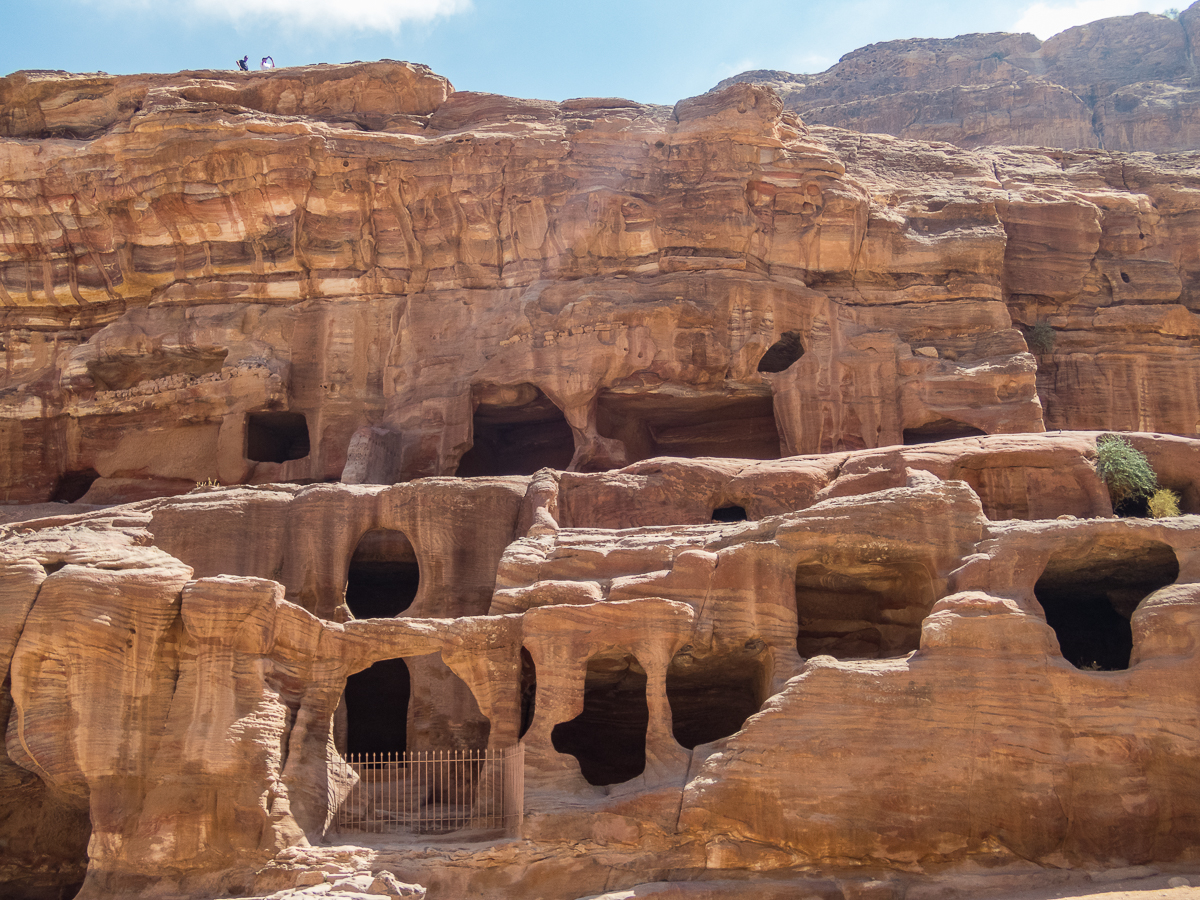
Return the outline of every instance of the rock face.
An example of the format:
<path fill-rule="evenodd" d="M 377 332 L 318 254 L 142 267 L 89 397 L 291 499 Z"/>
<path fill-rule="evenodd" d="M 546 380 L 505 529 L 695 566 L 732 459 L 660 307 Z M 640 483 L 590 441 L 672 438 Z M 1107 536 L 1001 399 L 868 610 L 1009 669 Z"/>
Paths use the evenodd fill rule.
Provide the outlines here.
<path fill-rule="evenodd" d="M 530 474 L 541 466 L 596 472 L 660 455 L 764 459 L 970 435 L 1094 427 L 1200 434 L 1195 312 L 1200 299 L 1200 180 L 1191 157 L 999 149 L 970 152 L 801 124 L 770 90 L 742 83 L 668 108 L 598 99 L 548 103 L 458 92 L 419 66 L 383 63 L 260 73 L 127 77 L 18 73 L 0 84 L 0 120 L 14 137 L 0 142 L 0 287 L 6 353 L 1 410 L 0 496 L 10 502 L 131 500 L 186 491 L 198 482 L 340 481 L 381 484 L 426 475 Z"/>
<path fill-rule="evenodd" d="M 597 98 L 555 104 L 459 92 L 421 66 L 385 62 L 262 72 L 120 77 L 17 72 L 0 84 L 0 315 L 6 359 L 0 401 L 0 490 L 7 503 L 0 532 L 0 890 L 13 900 L 263 896 L 576 898 L 613 892 L 720 897 L 936 897 L 970 884 L 995 889 L 1138 865 L 1197 866 L 1200 841 L 1197 638 L 1200 633 L 1200 178 L 1192 156 L 937 146 L 801 122 L 769 88 L 740 83 L 668 108 Z M 1095 462 L 1098 438 L 1126 431 L 1185 513 L 1165 520 L 1117 518 Z M 445 754 L 516 748 L 517 764 L 465 766 L 398 799 L 379 785 L 437 768 L 360 758 L 365 753 Z M 509 830 L 451 831 L 451 807 L 480 815 L 480 790 L 501 772 Z M 340 812 L 378 809 L 398 833 L 366 834 Z M 1056 44 L 1063 59 L 1088 56 L 1083 40 Z"/>
<path fill-rule="evenodd" d="M 1118 151 L 1179 151 L 1200 149 L 1200 97 L 1194 53 L 1200 34 L 1200 5 L 1195 3 L 1175 18 L 1147 13 L 1105 19 L 1068 29 L 1043 43 L 1031 34 L 969 34 L 950 39 L 911 39 L 874 44 L 849 53 L 823 74 L 803 75 L 767 70 L 747 72 L 722 81 L 718 88 L 743 81 L 772 86 L 805 121 L 917 140 L 944 141 L 969 148 L 997 145 L 1032 145 L 1071 149 L 1100 147 Z"/>

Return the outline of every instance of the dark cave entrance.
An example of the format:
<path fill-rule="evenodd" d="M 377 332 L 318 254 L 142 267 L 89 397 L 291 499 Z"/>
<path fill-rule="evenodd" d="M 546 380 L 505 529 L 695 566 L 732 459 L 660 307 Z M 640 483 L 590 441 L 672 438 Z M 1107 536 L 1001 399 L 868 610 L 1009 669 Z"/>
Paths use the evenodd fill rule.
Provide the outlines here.
<path fill-rule="evenodd" d="M 310 440 L 306 418 L 303 413 L 283 411 L 248 412 L 246 419 L 245 436 L 245 458 L 257 462 L 281 463 L 306 457 L 310 454 Z"/>
<path fill-rule="evenodd" d="M 948 441 L 961 438 L 986 436 L 987 432 L 965 423 L 946 418 L 942 418 L 917 427 L 904 429 L 903 434 L 903 444 L 908 446 L 926 443 Z"/>
<path fill-rule="evenodd" d="M 520 715 L 519 738 L 525 735 L 532 723 L 536 710 L 536 667 L 532 656 L 526 648 L 522 647 L 520 652 L 521 668 Z"/>
<path fill-rule="evenodd" d="M 588 662 L 584 693 L 584 708 L 578 717 L 554 727 L 551 737 L 555 751 L 573 756 L 578 760 L 583 777 L 592 785 L 602 786 L 626 782 L 642 774 L 645 768 L 645 746 L 649 715 L 646 693 L 647 678 L 636 658 L 627 654 L 594 655 Z"/>
<path fill-rule="evenodd" d="M 597 429 L 602 436 L 622 441 L 626 448 L 628 462 L 633 462 L 660 456 L 691 458 L 708 457 L 758 459 L 780 459 L 780 439 L 775 420 L 772 396 L 768 388 L 734 397 L 722 394 L 683 396 L 653 392 L 631 393 L 604 392 L 597 401 Z"/>
<path fill-rule="evenodd" d="M 365 533 L 360 539 L 349 564 L 345 593 L 345 602 L 356 619 L 394 617 L 407 610 L 416 598 L 420 583 L 420 571 L 415 551 L 407 537 L 400 531 L 388 529 L 374 529 Z"/>
<path fill-rule="evenodd" d="M 346 749 L 347 753 L 404 753 L 407 748 L 407 721 L 411 687 L 409 669 L 402 658 L 379 661 L 367 669 L 348 677 L 343 698 L 346 708 L 346 724 L 347 728 Z"/>
<path fill-rule="evenodd" d="M 92 485 L 100 476 L 96 469 L 89 469 L 67 472 L 60 476 L 51 497 L 51 502 L 68 503 L 77 502 L 85 496 Z"/>
<path fill-rule="evenodd" d="M 1047 622 L 1055 632 L 1064 658 L 1078 669 L 1108 671 L 1128 669 L 1133 645 L 1130 620 L 1138 604 L 1150 593 L 1175 582 L 1179 573 L 1178 561 L 1172 547 L 1155 541 L 1134 547 L 1094 544 L 1081 556 L 1056 555 L 1051 557 L 1035 587 L 1035 594 L 1045 613 Z"/>
<path fill-rule="evenodd" d="M 801 333 L 797 331 L 790 331 L 782 334 L 779 340 L 774 343 L 766 352 L 758 364 L 757 371 L 768 373 L 776 373 L 784 371 L 801 358 L 805 351 L 801 338 Z"/>
<path fill-rule="evenodd" d="M 744 521 L 748 520 L 747 510 L 743 507 L 738 505 L 726 505 L 714 509 L 711 518 L 712 522 L 717 523 L 731 523 Z"/>
<path fill-rule="evenodd" d="M 563 470 L 568 469 L 574 454 L 574 435 L 562 412 L 542 391 L 531 383 L 512 387 L 483 387 L 476 391 L 476 407 L 473 419 L 473 444 L 460 461 L 456 473 L 460 477 L 515 475 L 530 475 L 545 467 Z"/>
<path fill-rule="evenodd" d="M 935 601 L 932 579 L 924 565 L 913 562 L 864 562 L 846 559 L 844 565 L 815 563 L 797 567 L 795 595 L 798 622 L 797 651 L 804 658 L 825 654 L 840 659 L 875 659 L 902 656 L 919 648 L 921 623 Z"/>
<path fill-rule="evenodd" d="M 676 655 L 667 671 L 666 690 L 671 710 L 673 734 L 680 745 L 688 749 L 732 735 L 741 729 L 748 718 L 759 710 L 765 698 L 766 677 L 763 642 L 755 640 L 748 643 L 747 653 L 694 659 L 686 651 Z"/>

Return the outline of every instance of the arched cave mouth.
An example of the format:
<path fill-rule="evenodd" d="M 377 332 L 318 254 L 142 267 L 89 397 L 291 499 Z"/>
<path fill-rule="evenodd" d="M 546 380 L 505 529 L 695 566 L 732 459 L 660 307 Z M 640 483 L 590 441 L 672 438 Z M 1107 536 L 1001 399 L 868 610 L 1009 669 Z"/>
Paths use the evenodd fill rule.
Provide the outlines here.
<path fill-rule="evenodd" d="M 353 754 L 372 753 L 404 753 L 407 749 L 407 725 L 411 683 L 408 667 L 402 658 L 382 660 L 364 670 L 348 677 L 343 698 L 346 709 L 346 751 Z"/>
<path fill-rule="evenodd" d="M 748 520 L 748 515 L 746 509 L 742 506 L 729 504 L 714 509 L 711 518 L 713 523 L 732 523 L 746 521 Z"/>
<path fill-rule="evenodd" d="M 59 478 L 51 497 L 51 502 L 66 503 L 73 503 L 81 500 L 99 477 L 99 473 L 92 468 L 63 473 Z"/>
<path fill-rule="evenodd" d="M 286 411 L 262 411 L 247 413 L 245 429 L 245 458 L 257 462 L 281 463 L 307 457 L 310 452 L 310 437 L 306 418 L 303 413 Z"/>
<path fill-rule="evenodd" d="M 1081 555 L 1054 554 L 1035 586 L 1035 594 L 1045 613 L 1047 622 L 1055 632 L 1064 658 L 1078 669 L 1111 671 L 1128 669 L 1133 645 L 1130 619 L 1139 603 L 1152 592 L 1175 582 L 1179 573 L 1178 560 L 1172 548 L 1161 542 L 1154 541 L 1132 546 L 1118 546 L 1097 542 Z"/>
<path fill-rule="evenodd" d="M 406 611 L 414 601 L 420 588 L 420 570 L 415 551 L 407 536 L 400 531 L 388 529 L 372 529 L 361 537 L 349 562 L 344 601 L 356 619 L 394 617 Z"/>
<path fill-rule="evenodd" d="M 556 752 L 572 755 L 578 760 L 583 777 L 592 785 L 603 786 L 626 782 L 642 774 L 645 768 L 645 746 L 649 715 L 646 693 L 647 677 L 636 658 L 628 654 L 610 653 L 593 656 L 588 663 L 584 692 L 584 709 L 575 719 L 556 725 L 550 735 Z"/>
<path fill-rule="evenodd" d="M 519 733 L 518 737 L 524 737 L 532 723 L 536 710 L 536 695 L 537 689 L 536 666 L 532 656 L 526 648 L 522 647 L 520 652 L 521 670 L 520 719 Z"/>
<path fill-rule="evenodd" d="M 756 371 L 768 373 L 776 373 L 784 371 L 801 358 L 805 351 L 801 338 L 801 333 L 797 331 L 789 331 L 782 334 L 779 340 L 774 343 L 766 352 L 759 362 Z"/>
<path fill-rule="evenodd" d="M 919 648 L 921 624 L 936 600 L 932 579 L 924 565 L 910 561 L 863 562 L 850 559 L 843 564 L 827 565 L 820 563 L 803 564 L 797 567 L 795 593 L 798 624 L 796 651 L 804 658 L 825 654 L 840 659 L 877 659 L 903 656 Z"/>
<path fill-rule="evenodd" d="M 568 469 L 574 454 L 574 435 L 561 410 L 536 386 L 527 383 L 515 386 L 477 386 L 473 392 L 476 404 L 473 420 L 473 444 L 460 461 L 455 474 L 462 477 L 516 475 L 530 475 L 542 468 Z"/>
<path fill-rule="evenodd" d="M 987 432 L 971 425 L 947 418 L 942 418 L 917 427 L 904 429 L 903 434 L 903 443 L 910 446 L 919 444 L 954 440 L 961 438 L 986 436 Z"/>
<path fill-rule="evenodd" d="M 667 671 L 666 690 L 672 716 L 673 735 L 679 744 L 689 750 L 734 734 L 741 730 L 746 720 L 759 711 L 766 697 L 767 677 L 765 659 L 765 644 L 760 640 L 750 640 L 743 652 L 694 659 L 686 648 L 674 657 Z"/>
<path fill-rule="evenodd" d="M 597 403 L 597 429 L 602 436 L 623 441 L 629 463 L 660 456 L 689 458 L 704 457 L 763 459 L 780 459 L 780 439 L 774 415 L 773 400 L 769 388 L 734 397 L 722 394 L 682 396 L 652 392 L 628 393 L 610 391 L 600 394 Z"/>

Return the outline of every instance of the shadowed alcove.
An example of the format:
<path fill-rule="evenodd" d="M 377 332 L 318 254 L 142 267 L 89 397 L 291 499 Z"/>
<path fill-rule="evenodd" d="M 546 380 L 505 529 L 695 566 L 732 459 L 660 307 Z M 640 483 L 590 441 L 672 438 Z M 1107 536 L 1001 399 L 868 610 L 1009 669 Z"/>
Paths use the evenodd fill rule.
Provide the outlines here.
<path fill-rule="evenodd" d="M 420 583 L 420 572 L 414 548 L 406 536 L 400 531 L 380 528 L 368 531 L 360 539 L 349 564 L 345 593 L 346 604 L 356 619 L 393 617 L 407 610 L 416 598 Z"/>
<path fill-rule="evenodd" d="M 544 467 L 565 470 L 570 465 L 574 452 L 574 435 L 561 410 L 536 386 L 527 383 L 515 386 L 475 386 L 474 395 L 476 406 L 473 419 L 473 444 L 460 461 L 456 473 L 460 477 L 510 475 L 530 475 Z"/>
<path fill-rule="evenodd" d="M 1178 561 L 1172 548 L 1157 540 L 1131 546 L 1115 546 L 1097 542 L 1081 555 L 1057 554 L 1051 557 L 1035 587 L 1035 594 L 1045 613 L 1047 622 L 1055 632 L 1064 658 L 1077 668 L 1108 671 L 1128 669 L 1132 650 L 1131 616 L 1141 600 L 1152 592 L 1175 582 L 1179 573 Z"/>
<path fill-rule="evenodd" d="M 67 472 L 60 476 L 51 497 L 51 502 L 70 503 L 77 502 L 85 496 L 92 485 L 100 476 L 96 469 L 90 469 Z"/>
<path fill-rule="evenodd" d="M 745 652 L 693 659 L 686 649 L 675 656 L 667 671 L 666 690 L 672 716 L 672 730 L 677 743 L 688 749 L 734 734 L 741 729 L 747 719 L 758 711 L 765 699 L 766 674 L 762 641 L 755 640 L 748 643 Z"/>
<path fill-rule="evenodd" d="M 630 462 L 661 456 L 693 458 L 706 456 L 727 458 L 776 459 L 780 458 L 780 443 L 770 391 L 766 390 L 733 397 L 723 394 L 683 396 L 652 392 L 630 393 L 604 392 L 597 401 L 597 427 L 600 435 L 623 441 Z"/>
<path fill-rule="evenodd" d="M 731 523 L 744 521 L 748 521 L 748 515 L 746 510 L 743 506 L 729 504 L 714 509 L 711 518 L 713 523 Z"/>
<path fill-rule="evenodd" d="M 932 579 L 924 566 L 914 562 L 898 561 L 876 563 L 854 562 L 835 568 L 819 563 L 804 564 L 797 568 L 795 593 L 798 622 L 797 651 L 804 658 L 825 654 L 841 659 L 871 659 L 901 656 L 919 648 L 921 623 L 935 600 Z"/>
<path fill-rule="evenodd" d="M 903 429 L 903 444 L 908 445 L 954 440 L 960 438 L 986 436 L 987 432 L 973 426 L 947 418 L 942 418 L 917 427 Z"/>
<path fill-rule="evenodd" d="M 578 760 L 583 777 L 592 785 L 602 786 L 625 782 L 641 774 L 645 767 L 645 745 L 649 714 L 646 696 L 647 677 L 644 671 L 633 655 L 616 653 L 593 656 L 588 663 L 584 692 L 584 708 L 578 717 L 554 727 L 550 738 L 556 751 L 574 756 Z"/>
<path fill-rule="evenodd" d="M 801 333 L 797 331 L 790 331 L 782 334 L 780 338 L 769 348 L 761 359 L 757 367 L 757 372 L 776 373 L 784 371 L 801 358 L 805 352 L 801 339 Z"/>
<path fill-rule="evenodd" d="M 251 461 L 281 463 L 306 457 L 310 454 L 310 441 L 307 421 L 303 413 L 286 411 L 247 412 L 245 432 L 245 457 Z"/>
<path fill-rule="evenodd" d="M 352 753 L 403 753 L 407 748 L 407 721 L 411 686 L 408 668 L 403 659 L 396 658 L 378 662 L 366 669 L 348 677 L 343 698 L 346 709 L 346 751 Z"/>
<path fill-rule="evenodd" d="M 521 668 L 520 721 L 518 737 L 523 737 L 532 723 L 536 710 L 536 666 L 532 656 L 526 648 L 522 647 L 520 652 Z"/>

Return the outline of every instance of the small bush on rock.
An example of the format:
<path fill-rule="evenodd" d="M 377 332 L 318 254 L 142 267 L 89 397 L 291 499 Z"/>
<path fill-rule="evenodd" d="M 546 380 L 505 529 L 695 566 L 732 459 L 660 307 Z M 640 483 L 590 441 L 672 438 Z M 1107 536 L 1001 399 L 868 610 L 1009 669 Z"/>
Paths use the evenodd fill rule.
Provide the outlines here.
<path fill-rule="evenodd" d="M 1160 488 L 1148 499 L 1148 508 L 1152 517 L 1156 519 L 1177 516 L 1182 513 L 1179 506 L 1180 496 L 1175 492 L 1166 488 Z"/>
<path fill-rule="evenodd" d="M 1027 345 L 1031 353 L 1038 355 L 1052 354 L 1055 344 L 1055 333 L 1053 329 L 1048 323 L 1040 322 L 1031 327 L 1026 334 Z"/>
<path fill-rule="evenodd" d="M 1097 440 L 1097 465 L 1098 473 L 1108 489 L 1114 510 L 1119 515 L 1128 515 L 1134 512 L 1137 506 L 1147 500 L 1158 489 L 1157 478 L 1145 454 L 1135 448 L 1126 439 L 1113 435 L 1104 435 Z"/>

